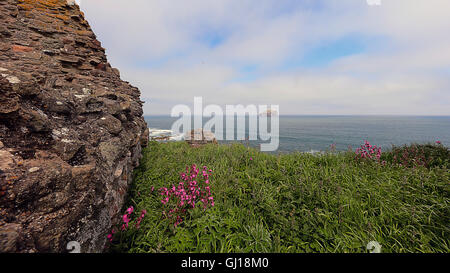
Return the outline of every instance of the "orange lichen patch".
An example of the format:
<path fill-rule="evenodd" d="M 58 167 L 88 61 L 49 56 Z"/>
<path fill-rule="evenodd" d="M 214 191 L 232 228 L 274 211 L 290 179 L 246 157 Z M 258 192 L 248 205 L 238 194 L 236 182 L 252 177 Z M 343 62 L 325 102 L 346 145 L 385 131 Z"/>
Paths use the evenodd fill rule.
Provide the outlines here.
<path fill-rule="evenodd" d="M 18 1 L 24 4 L 27 4 L 27 7 L 31 6 L 34 7 L 40 7 L 55 8 L 60 7 L 66 5 L 67 2 L 64 0 L 20 0 Z"/>
<path fill-rule="evenodd" d="M 56 7 L 63 6 L 67 5 L 67 1 L 65 0 L 40 0 L 36 1 L 36 0 L 35 1 L 44 6 L 49 7 Z"/>
<path fill-rule="evenodd" d="M 32 5 L 28 4 L 20 4 L 16 5 L 21 9 L 26 10 L 33 10 L 31 9 L 36 8 Z"/>
<path fill-rule="evenodd" d="M 75 33 L 81 36 L 93 36 L 93 32 L 84 30 L 78 30 L 76 31 L 75 32 Z"/>
<path fill-rule="evenodd" d="M 54 15 L 53 16 L 64 21 L 68 21 L 70 18 L 69 16 L 58 14 Z"/>
<path fill-rule="evenodd" d="M 53 12 L 45 14 L 48 16 L 52 18 L 55 18 L 60 19 L 66 21 L 70 20 L 71 19 L 70 16 L 71 15 L 69 11 L 62 12 L 60 9 L 57 13 L 53 13 Z"/>
<path fill-rule="evenodd" d="M 80 25 L 89 26 L 88 22 L 84 18 L 84 14 L 78 9 L 68 8 L 66 0 L 18 0 L 19 2 L 18 6 L 24 16 L 28 18 L 32 18 L 38 21 L 34 28 L 42 32 L 62 32 L 68 30 L 72 31 L 75 27 L 67 29 L 67 25 L 74 26 Z M 91 31 L 79 31 L 78 35 L 91 37 L 95 37 Z"/>
<path fill-rule="evenodd" d="M 25 11 L 25 16 L 30 17 L 33 15 L 29 12 L 38 12 L 43 16 L 48 16 L 52 18 L 56 18 L 65 21 L 70 21 L 70 10 L 65 10 L 64 6 L 65 7 L 67 3 L 65 0 L 19 0 L 20 4 L 17 4 L 19 8 Z"/>

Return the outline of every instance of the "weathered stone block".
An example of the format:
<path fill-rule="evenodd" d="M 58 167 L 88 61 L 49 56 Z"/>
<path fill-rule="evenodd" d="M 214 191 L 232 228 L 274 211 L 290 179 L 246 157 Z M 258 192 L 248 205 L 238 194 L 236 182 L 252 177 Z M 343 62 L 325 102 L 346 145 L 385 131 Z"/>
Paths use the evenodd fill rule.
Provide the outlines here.
<path fill-rule="evenodd" d="M 138 89 L 121 80 L 119 70 L 111 68 L 103 49 L 78 6 L 64 0 L 39 1 L 25 0 L 0 0 L 0 49 L 1 53 L 0 86 L 0 252 L 65 252 L 67 243 L 71 241 L 79 241 L 82 252 L 102 252 L 106 241 L 105 235 L 120 218 L 118 214 L 130 183 L 132 170 L 139 162 L 141 147 L 148 144 L 148 128 L 143 118 Z"/>

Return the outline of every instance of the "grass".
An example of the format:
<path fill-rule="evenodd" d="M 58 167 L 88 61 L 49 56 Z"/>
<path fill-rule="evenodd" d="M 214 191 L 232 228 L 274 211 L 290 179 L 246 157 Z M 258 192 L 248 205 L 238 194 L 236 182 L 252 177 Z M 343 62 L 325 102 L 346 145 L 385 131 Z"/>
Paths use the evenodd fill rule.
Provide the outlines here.
<path fill-rule="evenodd" d="M 300 153 L 277 155 L 263 153 L 240 144 L 226 145 L 207 145 L 193 149 L 183 142 L 169 143 L 151 142 L 144 151 L 140 167 L 136 170 L 127 205 L 135 208 L 136 216 L 143 208 L 148 212 L 137 230 L 131 225 L 129 229 L 116 233 L 109 247 L 112 252 L 198 252 L 202 253 L 209 252 L 278 252 L 286 253 L 321 252 L 367 252 L 366 246 L 371 241 L 378 241 L 382 246 L 381 252 L 450 252 L 450 212 L 449 208 L 450 194 L 449 171 L 446 166 L 408 168 L 389 163 L 385 165 L 374 162 L 355 160 L 355 154 L 350 152 L 315 155 Z M 215 206 L 204 210 L 198 207 L 189 210 L 183 222 L 175 228 L 172 222 L 162 216 L 163 207 L 162 198 L 157 189 L 179 183 L 181 173 L 191 164 L 204 165 L 213 170 L 211 178 L 211 190 L 215 200 Z"/>

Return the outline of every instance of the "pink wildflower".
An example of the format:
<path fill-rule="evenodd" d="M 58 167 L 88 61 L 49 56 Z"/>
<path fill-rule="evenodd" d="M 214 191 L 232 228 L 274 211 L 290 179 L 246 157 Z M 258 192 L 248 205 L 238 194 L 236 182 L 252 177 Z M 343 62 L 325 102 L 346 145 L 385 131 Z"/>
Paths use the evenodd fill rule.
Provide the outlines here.
<path fill-rule="evenodd" d="M 207 168 L 207 166 L 198 167 L 194 164 L 186 167 L 186 172 L 180 174 L 180 181 L 174 185 L 170 185 L 170 190 L 163 188 L 159 189 L 163 197 L 161 201 L 165 208 L 163 214 L 165 217 L 173 219 L 175 227 L 182 222 L 182 215 L 185 214 L 187 209 L 195 208 L 196 203 L 202 202 L 204 210 L 209 206 L 213 206 L 214 202 L 208 201 L 211 196 L 211 190 L 209 186 L 210 182 L 210 177 L 212 170 Z M 138 218 L 138 225 L 140 222 Z"/>
<path fill-rule="evenodd" d="M 133 213 L 134 209 L 133 206 L 131 206 L 125 211 L 129 214 Z"/>

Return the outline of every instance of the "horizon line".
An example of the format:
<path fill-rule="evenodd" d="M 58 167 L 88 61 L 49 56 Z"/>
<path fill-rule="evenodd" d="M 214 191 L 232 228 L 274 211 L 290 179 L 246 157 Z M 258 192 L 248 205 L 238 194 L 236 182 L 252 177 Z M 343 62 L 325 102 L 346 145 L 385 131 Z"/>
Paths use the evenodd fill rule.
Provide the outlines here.
<path fill-rule="evenodd" d="M 321 116 L 325 117 L 330 116 L 328 117 L 339 116 L 349 116 L 370 117 L 423 117 L 450 117 L 450 113 L 449 115 L 424 115 L 402 114 L 278 114 L 277 116 L 281 117 L 285 117 L 314 116 Z M 171 117 L 173 116 L 166 114 L 143 114 L 144 117 Z M 231 116 L 225 114 L 222 116 Z M 244 115 L 248 117 L 248 114 Z M 174 118 L 180 118 L 178 117 L 172 117 Z M 193 115 L 191 116 L 195 116 L 197 115 Z"/>

